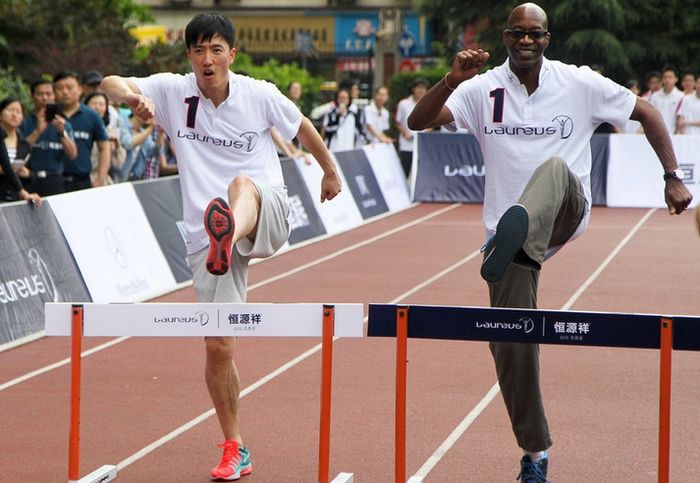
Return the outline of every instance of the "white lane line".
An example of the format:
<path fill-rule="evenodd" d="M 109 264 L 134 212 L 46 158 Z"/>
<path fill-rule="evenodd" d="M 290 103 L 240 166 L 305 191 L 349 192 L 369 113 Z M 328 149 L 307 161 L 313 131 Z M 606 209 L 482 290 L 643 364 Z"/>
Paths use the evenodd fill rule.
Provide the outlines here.
<path fill-rule="evenodd" d="M 400 232 L 404 230 L 443 214 L 462 205 L 458 203 L 453 204 L 446 206 L 414 220 L 362 241 L 338 250 L 318 259 L 264 280 L 250 286 L 247 291 L 251 291 L 261 287 L 280 280 L 355 250 Z M 65 365 L 69 364 L 71 358 L 67 358 L 62 360 L 40 368 L 8 381 L 0 385 L 0 391 L 4 390 Z M 80 357 L 84 357 L 110 347 L 129 339 L 129 337 L 121 337 L 82 353 Z"/>
<path fill-rule="evenodd" d="M 30 372 L 9 381 L 0 385 L 0 391 L 21 383 L 55 369 L 70 363 L 70 358 L 65 358 L 65 359 Z M 84 358 L 90 355 L 118 344 L 130 338 L 126 336 L 123 336 L 94 347 L 81 353 L 81 358 Z"/>
<path fill-rule="evenodd" d="M 422 481 L 434 468 L 439 463 L 442 458 L 461 437 L 476 419 L 488 406 L 493 400 L 500 389 L 497 381 L 467 416 L 459 424 L 428 459 L 410 479 L 414 481 Z M 657 209 L 650 209 L 620 242 L 588 278 L 574 293 L 566 303 L 562 306 L 561 310 L 569 310 L 581 296 L 620 252 L 624 247 L 634 236 Z"/>
<path fill-rule="evenodd" d="M 143 448 L 117 464 L 117 467 L 119 471 L 150 453 L 215 414 L 214 407 L 207 411 Z M 242 398 L 295 366 L 304 360 L 321 350 L 322 344 L 318 344 L 302 354 L 286 363 L 241 391 L 240 398 Z M 393 304 L 398 303 L 407 297 L 460 267 L 480 254 L 480 252 L 476 251 L 445 269 L 439 272 L 434 276 L 400 295 L 388 303 Z M 367 322 L 367 316 L 363 320 Z M 339 338 L 335 337 L 334 341 Z"/>
<path fill-rule="evenodd" d="M 415 220 L 364 240 L 312 261 L 255 284 L 251 285 L 248 290 L 252 290 L 287 277 L 342 255 L 370 244 L 400 232 L 451 210 L 461 205 L 459 204 L 452 204 Z"/>

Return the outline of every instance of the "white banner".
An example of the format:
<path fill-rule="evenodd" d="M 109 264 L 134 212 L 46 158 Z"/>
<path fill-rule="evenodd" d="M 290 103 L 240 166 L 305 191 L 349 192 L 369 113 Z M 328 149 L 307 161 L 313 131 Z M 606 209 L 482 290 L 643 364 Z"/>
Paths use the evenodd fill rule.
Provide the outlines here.
<path fill-rule="evenodd" d="M 186 336 L 228 336 L 321 337 L 323 324 L 323 303 L 285 304 L 159 303 L 125 304 L 99 304 L 89 303 L 84 305 L 84 319 L 83 328 L 85 336 Z M 332 304 L 335 312 L 334 335 L 340 337 L 364 337 L 363 304 Z M 67 336 L 71 334 L 71 311 L 73 303 L 46 303 L 45 308 L 46 334 L 50 336 Z"/>
<path fill-rule="evenodd" d="M 382 192 L 384 198 L 390 211 L 395 211 L 403 209 L 410 205 L 410 200 L 407 180 L 400 163 L 398 155 L 393 144 L 381 143 L 366 145 L 362 148 L 365 152 Z"/>
<path fill-rule="evenodd" d="M 338 196 L 329 202 L 320 203 L 322 170 L 314 159 L 311 164 L 306 164 L 302 157 L 294 160 L 304 180 L 319 215 L 328 234 L 332 234 L 351 229 L 358 226 L 364 221 L 345 180 L 340 167 L 336 162 L 336 167 L 343 183 L 344 188 Z"/>
<path fill-rule="evenodd" d="M 84 190 L 51 197 L 48 201 L 68 242 L 93 301 L 98 302 L 130 302 L 147 299 L 174 288 L 177 284 L 130 183 L 124 183 L 101 188 Z"/>
<path fill-rule="evenodd" d="M 636 134 L 618 134 L 610 136 L 607 184 L 607 207 L 647 207 L 666 208 L 664 193 L 663 169 L 657 156 L 644 135 Z M 700 136 L 690 135 L 675 135 L 671 136 L 678 163 L 685 173 L 684 182 L 694 197 L 691 207 L 697 205 L 700 199 Z"/>

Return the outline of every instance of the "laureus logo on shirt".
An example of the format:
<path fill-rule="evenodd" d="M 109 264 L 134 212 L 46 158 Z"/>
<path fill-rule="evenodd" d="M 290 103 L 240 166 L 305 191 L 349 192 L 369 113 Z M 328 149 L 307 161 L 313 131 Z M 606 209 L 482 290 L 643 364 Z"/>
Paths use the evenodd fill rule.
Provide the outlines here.
<path fill-rule="evenodd" d="M 221 146 L 227 148 L 232 148 L 238 150 L 242 150 L 246 152 L 251 152 L 256 145 L 259 138 L 258 133 L 249 131 L 241 133 L 238 137 L 240 139 L 231 139 L 221 138 L 193 132 L 183 132 L 178 129 L 177 134 L 178 138 L 190 140 L 215 146 Z"/>
<path fill-rule="evenodd" d="M 540 126 L 496 126 L 494 127 L 484 126 L 484 134 L 488 135 L 523 136 L 552 136 L 559 135 L 561 139 L 566 139 L 570 137 L 573 131 L 573 121 L 569 116 L 563 115 L 557 115 L 552 120 L 550 125 Z"/>

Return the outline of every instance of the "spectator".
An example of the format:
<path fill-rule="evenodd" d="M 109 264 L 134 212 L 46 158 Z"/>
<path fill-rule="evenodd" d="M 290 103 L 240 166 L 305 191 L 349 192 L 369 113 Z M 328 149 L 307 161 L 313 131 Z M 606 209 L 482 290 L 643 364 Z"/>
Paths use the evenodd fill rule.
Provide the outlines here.
<path fill-rule="evenodd" d="M 681 81 L 681 87 L 684 95 L 693 95 L 695 92 L 695 84 L 696 78 L 694 73 L 687 71 L 683 73 Z"/>
<path fill-rule="evenodd" d="M 45 79 L 31 83 L 31 97 L 35 108 L 35 112 L 25 117 L 19 132 L 31 144 L 31 160 L 30 164 L 32 187 L 42 197 L 65 192 L 65 188 L 63 176 L 64 164 L 64 159 L 74 159 L 77 155 L 77 147 L 73 138 L 72 126 L 57 110 L 54 97 L 53 84 Z"/>
<path fill-rule="evenodd" d="M 301 109 L 301 104 L 300 106 L 301 99 L 303 92 L 302 84 L 298 81 L 293 81 L 288 84 L 287 89 L 287 96 L 297 107 Z"/>
<path fill-rule="evenodd" d="M 355 149 L 360 138 L 366 141 L 366 139 L 360 113 L 358 106 L 352 103 L 351 95 L 349 90 L 342 88 L 336 92 L 334 99 L 334 105 L 330 112 L 328 112 L 324 118 L 323 125 L 326 144 L 331 152 L 349 150 Z"/>
<path fill-rule="evenodd" d="M 101 92 L 93 92 L 88 94 L 84 97 L 84 101 L 87 106 L 96 112 L 102 120 L 108 135 L 110 150 L 110 172 L 119 169 L 124 163 L 126 156 L 126 151 L 121 145 L 119 141 L 119 114 L 115 110 L 116 119 L 109 108 L 109 102 L 105 94 Z M 99 149 L 97 145 L 93 145 L 91 156 L 92 169 L 91 174 L 91 179 L 94 180 L 97 174 L 97 170 L 99 158 Z M 112 179 L 108 176 L 108 183 L 113 183 Z"/>
<path fill-rule="evenodd" d="M 647 90 L 643 93 L 641 97 L 648 101 L 652 95 L 658 92 L 661 88 L 661 74 L 658 70 L 653 70 L 648 73 L 646 79 L 646 84 Z"/>
<path fill-rule="evenodd" d="M 426 79 L 418 78 L 412 82 L 412 94 L 399 102 L 395 116 L 395 124 L 399 132 L 399 155 L 403 169 L 407 177 L 409 176 L 413 157 L 413 139 L 415 131 L 411 130 L 408 126 L 407 121 L 416 104 L 425 94 L 430 87 L 429 83 Z"/>
<path fill-rule="evenodd" d="M 684 96 L 683 101 L 679 110 L 677 122 L 680 133 L 685 134 L 700 135 L 700 77 L 699 75 L 695 83 L 695 89 L 692 94 Z"/>
<path fill-rule="evenodd" d="M 676 86 L 678 79 L 674 68 L 670 66 L 665 66 L 662 72 L 662 89 L 650 96 L 649 102 L 658 109 L 670 134 L 677 133 L 676 119 L 681 102 L 683 98 L 683 94 Z"/>
<path fill-rule="evenodd" d="M 388 101 L 388 89 L 384 86 L 378 86 L 375 90 L 373 101 L 364 108 L 365 129 L 371 143 L 393 143 L 393 139 L 386 134 L 390 127 L 390 115 L 385 106 Z"/>
<path fill-rule="evenodd" d="M 123 165 L 114 172 L 115 181 L 120 182 L 142 178 L 147 162 L 152 157 L 157 156 L 158 152 L 156 126 L 154 120 L 144 121 L 132 114 L 130 117 L 130 127 L 126 130 L 122 130 L 120 141 L 126 150 L 126 159 Z"/>
<path fill-rule="evenodd" d="M 94 111 L 80 102 L 80 96 L 81 92 L 77 74 L 71 71 L 61 71 L 54 77 L 54 87 L 57 99 L 61 104 L 63 114 L 72 126 L 78 153 L 74 160 L 64 156 L 64 170 L 63 174 L 66 192 L 74 191 L 105 184 L 110 166 L 110 148 L 107 133 L 102 120 Z M 92 148 L 96 141 L 99 151 L 97 174 L 94 181 L 91 181 L 90 174 L 92 170 L 91 156 Z"/>
<path fill-rule="evenodd" d="M 30 144 L 19 135 L 19 128 L 23 119 L 23 108 L 19 100 L 13 96 L 0 100 L 0 202 L 23 200 L 28 200 L 41 203 L 40 197 L 34 193 L 29 193 L 18 177 L 18 172 L 28 175 L 28 171 L 24 164 L 30 156 Z"/>

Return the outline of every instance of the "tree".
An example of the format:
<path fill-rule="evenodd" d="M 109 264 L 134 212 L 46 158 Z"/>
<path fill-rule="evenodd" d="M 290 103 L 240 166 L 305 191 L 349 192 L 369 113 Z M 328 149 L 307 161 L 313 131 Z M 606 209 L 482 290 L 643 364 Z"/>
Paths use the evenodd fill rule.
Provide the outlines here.
<path fill-rule="evenodd" d="M 689 69 L 696 71 L 700 68 L 700 58 L 697 54 L 700 44 L 696 31 L 700 23 L 700 7 L 698 0 L 687 1 L 673 0 L 544 0 L 537 3 L 547 11 L 552 40 L 546 53 L 547 57 L 579 65 L 603 65 L 607 75 L 621 83 L 632 77 L 642 78 L 649 70 L 658 69 L 669 63 L 682 70 Z M 475 39 L 492 54 L 490 65 L 495 65 L 504 61 L 506 53 L 501 41 L 501 33 L 511 9 L 522 2 L 509 0 L 493 0 L 484 5 L 484 2 L 465 2 L 458 0 L 416 0 L 421 12 L 430 16 L 437 25 L 437 30 L 447 33 L 445 49 L 450 59 L 462 46 L 458 40 L 467 25 L 484 26 Z"/>
<path fill-rule="evenodd" d="M 90 69 L 96 69 L 106 73 L 119 72 L 133 68 L 136 40 L 130 35 L 128 28 L 142 22 L 151 20 L 146 7 L 137 5 L 134 0 L 60 0 L 0 0 L 0 30 L 2 38 L 0 42 L 0 65 L 13 65 L 16 71 L 22 78 L 31 80 L 66 69 L 74 70 L 80 73 Z"/>

